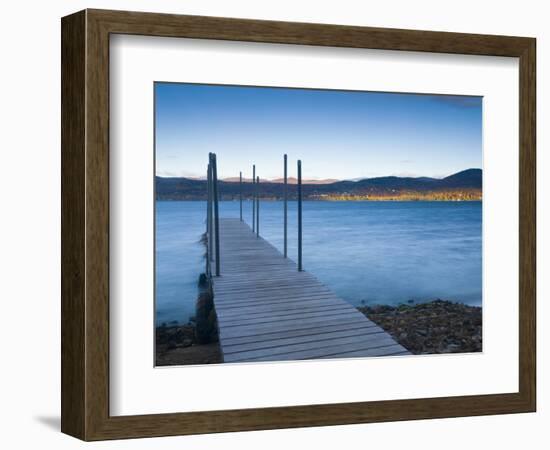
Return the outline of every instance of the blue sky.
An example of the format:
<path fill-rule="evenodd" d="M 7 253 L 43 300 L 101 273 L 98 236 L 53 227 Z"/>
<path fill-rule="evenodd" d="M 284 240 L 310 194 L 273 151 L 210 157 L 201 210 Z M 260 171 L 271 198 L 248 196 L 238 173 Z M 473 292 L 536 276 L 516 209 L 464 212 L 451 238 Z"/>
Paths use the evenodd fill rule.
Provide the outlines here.
<path fill-rule="evenodd" d="M 156 175 L 164 176 L 204 177 L 209 152 L 216 152 L 218 160 L 218 177 L 224 178 L 237 176 L 242 169 L 244 177 L 251 177 L 251 167 L 254 162 L 260 177 L 268 179 L 282 176 L 282 155 L 287 152 L 289 160 L 289 176 L 295 176 L 295 160 L 302 159 L 304 178 L 356 179 L 390 175 L 443 177 L 468 168 L 482 168 L 482 98 L 478 97 L 276 88 L 170 83 L 155 83 Z"/>

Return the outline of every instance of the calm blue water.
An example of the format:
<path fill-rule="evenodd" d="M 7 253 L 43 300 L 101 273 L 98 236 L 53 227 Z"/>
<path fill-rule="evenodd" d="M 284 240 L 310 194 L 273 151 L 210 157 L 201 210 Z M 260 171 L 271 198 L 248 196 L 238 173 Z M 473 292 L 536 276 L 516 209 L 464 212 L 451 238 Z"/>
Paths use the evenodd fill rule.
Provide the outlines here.
<path fill-rule="evenodd" d="M 482 290 L 482 202 L 304 202 L 303 268 L 313 273 L 337 294 L 354 305 L 383 303 L 396 304 L 412 300 L 419 302 L 441 298 L 481 306 Z M 156 205 L 156 313 L 157 323 L 186 322 L 194 313 L 198 276 L 204 269 L 203 247 L 198 241 L 205 228 L 205 202 L 158 201 Z M 282 251 L 283 241 L 282 202 L 261 202 L 260 234 Z M 289 202 L 289 257 L 296 258 L 296 202 Z M 220 202 L 220 217 L 239 217 L 239 202 Z M 251 202 L 246 202 L 243 208 L 246 222 L 251 223 Z"/>

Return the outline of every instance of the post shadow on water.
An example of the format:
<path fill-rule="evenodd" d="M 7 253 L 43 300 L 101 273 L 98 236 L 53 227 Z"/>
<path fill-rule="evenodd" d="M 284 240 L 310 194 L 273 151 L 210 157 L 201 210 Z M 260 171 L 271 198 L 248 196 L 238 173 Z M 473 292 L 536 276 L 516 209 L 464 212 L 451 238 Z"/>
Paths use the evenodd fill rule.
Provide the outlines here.
<path fill-rule="evenodd" d="M 41 415 L 43 416 L 35 416 L 34 419 L 37 422 L 50 429 L 50 430 L 59 431 L 61 430 L 61 420 L 60 416 L 53 415 L 51 416 Z"/>

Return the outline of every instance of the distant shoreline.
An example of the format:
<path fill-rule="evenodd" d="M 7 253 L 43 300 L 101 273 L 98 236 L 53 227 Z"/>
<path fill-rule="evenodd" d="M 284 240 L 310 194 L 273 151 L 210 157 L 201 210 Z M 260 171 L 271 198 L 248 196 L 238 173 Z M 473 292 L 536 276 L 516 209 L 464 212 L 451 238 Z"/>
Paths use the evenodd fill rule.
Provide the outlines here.
<path fill-rule="evenodd" d="M 391 176 L 365 179 L 355 181 L 345 180 L 318 184 L 302 183 L 301 193 L 303 200 L 316 201 L 415 201 L 423 200 L 432 201 L 460 201 L 481 200 L 483 179 L 481 169 L 469 169 L 441 179 L 425 177 L 412 178 Z M 218 180 L 218 195 L 220 200 L 233 200 L 258 198 L 263 201 L 273 200 L 296 199 L 298 194 L 297 185 L 270 181 L 260 179 L 259 183 L 241 182 Z M 207 185 L 206 180 L 186 178 L 167 178 L 155 176 L 155 195 L 156 199 L 183 200 L 207 200 Z"/>

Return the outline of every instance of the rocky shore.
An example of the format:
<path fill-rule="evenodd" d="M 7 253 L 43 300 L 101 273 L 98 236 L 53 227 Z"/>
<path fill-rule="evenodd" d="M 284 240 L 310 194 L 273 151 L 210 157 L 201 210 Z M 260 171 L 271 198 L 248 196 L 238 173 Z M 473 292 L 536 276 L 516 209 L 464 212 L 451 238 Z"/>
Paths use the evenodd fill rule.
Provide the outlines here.
<path fill-rule="evenodd" d="M 403 304 L 396 306 L 383 305 L 363 306 L 358 308 L 362 313 L 389 333 L 402 345 L 414 354 L 457 353 L 482 352 L 482 308 L 438 299 L 431 302 L 418 304 Z"/>
<path fill-rule="evenodd" d="M 155 342 L 156 346 L 156 366 L 177 365 L 188 365 L 211 364 L 223 362 L 218 340 L 217 319 L 214 305 L 211 279 L 204 273 L 199 276 L 198 285 L 198 295 L 195 305 L 195 316 L 185 325 L 174 324 L 170 325 L 163 324 L 156 328 Z M 205 234 L 200 240 L 206 245 Z"/>
<path fill-rule="evenodd" d="M 463 353 L 482 352 L 482 308 L 439 299 L 430 302 L 415 304 L 361 306 L 357 309 L 390 334 L 402 345 L 414 354 Z M 213 364 L 223 362 L 215 329 L 199 324 L 194 320 L 184 325 L 162 325 L 156 328 L 156 366 Z M 197 304 L 197 311 L 208 310 L 204 315 L 212 320 L 212 310 L 204 305 L 210 306 L 210 298 L 203 296 Z"/>
<path fill-rule="evenodd" d="M 218 342 L 211 342 L 203 344 L 198 342 L 195 324 L 191 322 L 185 325 L 163 325 L 156 328 L 156 366 L 177 365 L 204 364 L 210 364 L 222 362 L 221 353 Z"/>

